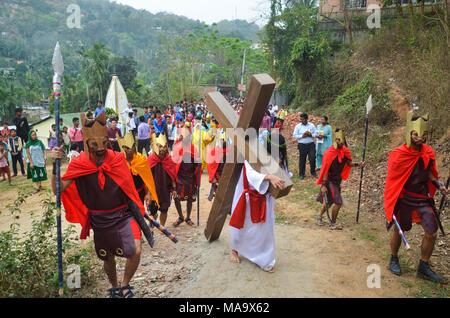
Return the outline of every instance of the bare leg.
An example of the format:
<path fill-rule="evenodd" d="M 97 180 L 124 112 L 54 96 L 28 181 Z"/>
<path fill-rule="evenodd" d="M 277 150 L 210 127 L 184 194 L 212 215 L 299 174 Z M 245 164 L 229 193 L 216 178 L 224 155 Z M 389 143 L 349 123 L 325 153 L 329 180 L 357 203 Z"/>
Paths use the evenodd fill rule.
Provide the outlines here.
<path fill-rule="evenodd" d="M 125 271 L 122 286 L 128 286 L 138 267 L 140 262 L 141 250 L 141 240 L 135 240 L 136 247 L 136 251 L 134 255 L 127 259 L 125 267 Z"/>
<path fill-rule="evenodd" d="M 424 262 L 428 263 L 433 253 L 434 248 L 436 239 L 438 235 L 438 233 L 433 234 L 429 234 L 424 230 L 425 232 L 421 248 L 421 260 Z"/>
<path fill-rule="evenodd" d="M 319 214 L 319 218 L 320 218 L 325 214 L 326 210 L 326 203 L 324 203 L 322 209 Z"/>
<path fill-rule="evenodd" d="M 193 199 L 191 198 L 189 198 L 187 202 L 187 219 L 190 219 L 193 205 Z"/>
<path fill-rule="evenodd" d="M 397 228 L 395 227 L 391 236 L 390 244 L 391 248 L 391 254 L 396 257 L 398 257 L 398 252 L 400 248 L 402 241 L 402 240 Z"/>
<path fill-rule="evenodd" d="M 115 256 L 113 255 L 108 255 L 108 257 L 104 262 L 104 270 L 108 277 L 109 281 L 111 284 L 113 288 L 119 288 L 119 285 L 117 280 L 116 265 Z"/>
<path fill-rule="evenodd" d="M 181 201 L 177 198 L 175 199 L 174 200 L 175 204 L 178 214 L 181 219 L 184 219 L 182 211 Z"/>
<path fill-rule="evenodd" d="M 231 262 L 236 263 L 240 263 L 239 255 L 237 251 L 232 250 L 231 255 Z"/>
<path fill-rule="evenodd" d="M 169 213 L 161 213 L 160 216 L 160 222 L 162 226 L 165 226 L 167 219 L 167 214 Z"/>
<path fill-rule="evenodd" d="M 339 211 L 340 211 L 341 205 L 336 205 L 336 203 L 333 207 L 332 212 L 332 223 L 336 223 Z"/>

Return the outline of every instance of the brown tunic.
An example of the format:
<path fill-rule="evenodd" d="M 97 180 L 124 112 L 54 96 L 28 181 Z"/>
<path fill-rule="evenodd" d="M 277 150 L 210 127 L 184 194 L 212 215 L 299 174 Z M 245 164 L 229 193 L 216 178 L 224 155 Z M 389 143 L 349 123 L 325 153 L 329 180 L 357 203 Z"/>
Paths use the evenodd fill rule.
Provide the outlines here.
<path fill-rule="evenodd" d="M 408 231 L 412 229 L 412 222 L 421 223 L 428 234 L 435 234 L 438 230 L 438 225 L 430 203 L 428 199 L 402 193 L 397 201 L 394 212 L 403 231 Z M 404 192 L 407 192 L 423 196 L 428 196 L 429 191 L 428 187 L 429 177 L 429 173 L 433 162 L 431 159 L 428 166 L 426 169 L 422 158 L 420 158 L 414 168 L 403 188 Z M 393 225 L 392 223 L 388 225 L 388 229 Z"/>
<path fill-rule="evenodd" d="M 345 166 L 350 160 L 345 156 L 340 163 L 337 156 L 333 161 L 328 171 L 328 180 L 329 182 L 327 188 L 328 191 L 327 194 L 328 205 L 331 206 L 333 203 L 337 205 L 342 205 L 343 203 L 341 192 L 342 172 Z M 324 199 L 321 190 L 316 200 L 322 204 Z"/>
<path fill-rule="evenodd" d="M 74 179 L 81 199 L 89 211 L 89 219 L 94 232 L 94 241 L 97 254 L 100 259 L 105 260 L 109 254 L 128 258 L 135 254 L 135 246 L 134 235 L 131 223 L 134 219 L 128 207 L 128 197 L 118 185 L 105 173 L 105 185 L 103 191 L 98 184 L 98 172 Z"/>
<path fill-rule="evenodd" d="M 195 179 L 198 178 L 196 171 L 197 164 L 191 163 L 182 162 L 179 169 L 178 176 L 177 194 L 180 196 L 180 200 L 183 201 L 190 199 L 194 201 L 196 200 L 197 186 L 194 185 L 199 181 Z"/>
<path fill-rule="evenodd" d="M 159 163 L 152 168 L 152 172 L 156 186 L 156 190 L 160 206 L 160 210 L 166 210 L 170 207 L 171 203 L 172 180 L 169 175 L 164 169 L 163 164 Z"/>

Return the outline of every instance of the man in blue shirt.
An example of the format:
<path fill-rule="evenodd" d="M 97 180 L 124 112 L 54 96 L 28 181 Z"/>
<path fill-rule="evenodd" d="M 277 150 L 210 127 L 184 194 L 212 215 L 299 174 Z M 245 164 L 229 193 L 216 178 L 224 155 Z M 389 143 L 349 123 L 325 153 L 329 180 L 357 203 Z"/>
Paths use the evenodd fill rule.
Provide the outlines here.
<path fill-rule="evenodd" d="M 314 142 L 314 138 L 317 138 L 317 130 L 314 124 L 308 122 L 308 116 L 305 112 L 301 116 L 301 123 L 297 125 L 292 136 L 298 140 L 299 158 L 299 170 L 300 180 L 303 180 L 305 177 L 306 159 L 307 155 L 310 163 L 310 169 L 312 177 L 318 177 L 315 171 L 316 167 L 316 151 Z"/>
<path fill-rule="evenodd" d="M 150 114 L 149 109 L 146 105 L 146 107 L 144 107 L 144 116 L 143 114 L 146 123 L 148 123 L 148 122 L 151 117 L 151 112 Z"/>
<path fill-rule="evenodd" d="M 104 112 L 106 112 L 106 110 L 103 106 L 103 102 L 102 101 L 98 101 L 98 105 L 96 109 L 95 108 L 94 117 L 95 118 Z"/>
<path fill-rule="evenodd" d="M 161 117 L 161 112 L 160 110 L 156 110 L 156 117 L 154 120 L 154 129 L 157 136 L 158 138 L 159 136 L 159 134 L 164 133 L 164 126 L 166 125 L 166 121 L 165 118 Z"/>

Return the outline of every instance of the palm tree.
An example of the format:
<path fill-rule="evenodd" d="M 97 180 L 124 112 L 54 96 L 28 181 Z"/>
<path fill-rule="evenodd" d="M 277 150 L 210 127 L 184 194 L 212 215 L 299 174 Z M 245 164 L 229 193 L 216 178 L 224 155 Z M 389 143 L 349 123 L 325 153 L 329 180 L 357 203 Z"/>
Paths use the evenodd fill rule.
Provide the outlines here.
<path fill-rule="evenodd" d="M 108 72 L 110 56 L 110 52 L 109 48 L 104 45 L 100 43 L 96 42 L 90 49 L 84 49 L 80 52 L 84 59 L 83 62 L 83 68 L 85 72 L 87 77 L 98 92 L 98 96 L 99 100 L 104 100 L 104 90 L 107 85 L 108 81 L 109 72 Z"/>

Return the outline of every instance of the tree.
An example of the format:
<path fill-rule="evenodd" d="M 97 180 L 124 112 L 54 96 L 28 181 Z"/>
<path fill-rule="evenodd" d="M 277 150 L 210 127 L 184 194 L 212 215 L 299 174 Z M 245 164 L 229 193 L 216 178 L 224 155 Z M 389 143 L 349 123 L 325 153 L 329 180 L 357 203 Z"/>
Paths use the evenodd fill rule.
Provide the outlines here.
<path fill-rule="evenodd" d="M 83 49 L 81 52 L 82 57 L 84 58 L 83 63 L 83 68 L 86 73 L 89 80 L 96 89 L 98 94 L 98 99 L 103 101 L 105 96 L 105 89 L 108 85 L 109 78 L 109 74 L 108 70 L 110 59 L 110 50 L 102 43 L 97 42 L 89 49 Z"/>

